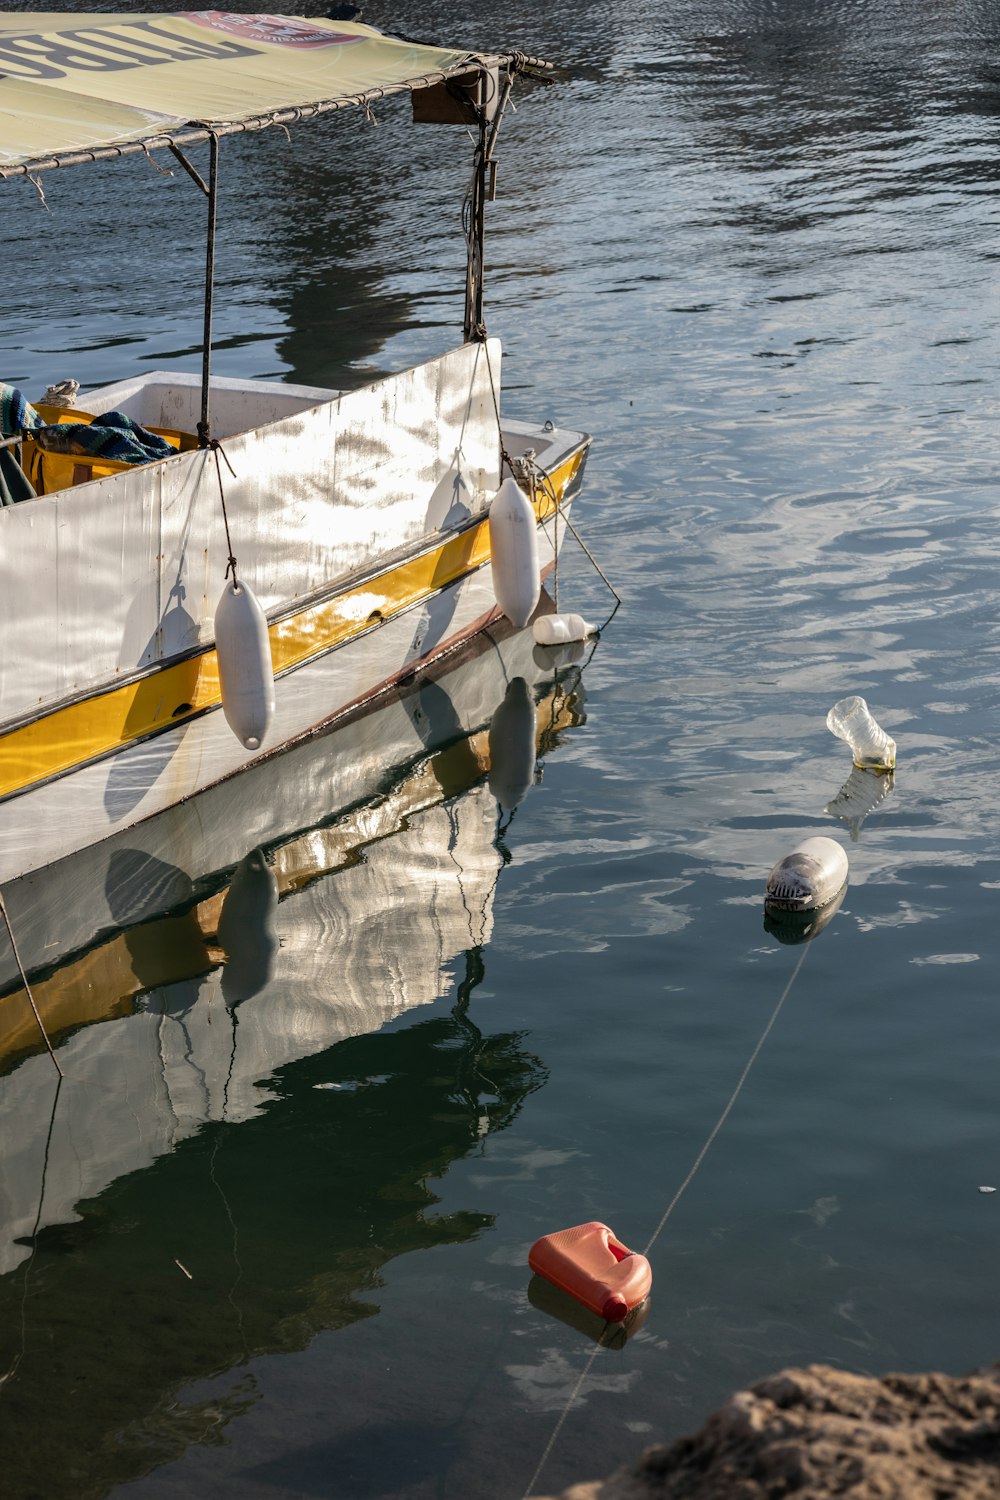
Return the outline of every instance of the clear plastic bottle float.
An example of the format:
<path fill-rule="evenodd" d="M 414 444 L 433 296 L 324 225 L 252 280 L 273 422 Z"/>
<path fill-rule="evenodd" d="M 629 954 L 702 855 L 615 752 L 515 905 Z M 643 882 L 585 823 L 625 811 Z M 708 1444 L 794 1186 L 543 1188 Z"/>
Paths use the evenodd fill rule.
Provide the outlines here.
<path fill-rule="evenodd" d="M 848 878 L 849 867 L 846 852 L 838 842 L 826 836 L 815 836 L 802 841 L 774 865 L 768 877 L 764 904 L 769 910 L 797 913 L 812 911 L 826 906 L 843 888 Z"/>
<path fill-rule="evenodd" d="M 525 628 L 536 607 L 540 591 L 540 570 L 537 537 L 537 519 L 531 502 L 512 477 L 508 476 L 501 484 L 490 505 L 489 526 L 493 588 L 499 608 L 517 629 Z"/>
<path fill-rule="evenodd" d="M 828 712 L 826 722 L 829 730 L 849 745 L 857 768 L 883 772 L 891 771 L 896 765 L 896 743 L 878 724 L 872 715 L 864 698 L 854 695 L 839 700 Z"/>
<path fill-rule="evenodd" d="M 597 1220 L 543 1236 L 531 1247 L 528 1259 L 532 1270 L 607 1322 L 620 1323 L 648 1296 L 653 1278 L 649 1261 L 620 1242 L 608 1226 Z"/>
<path fill-rule="evenodd" d="M 560 646 L 570 643 L 580 643 L 597 634 L 597 628 L 575 613 L 556 613 L 547 615 L 540 615 L 533 621 L 533 637 L 538 645 L 548 647 Z"/>
<path fill-rule="evenodd" d="M 230 580 L 223 589 L 214 618 L 216 648 L 223 710 L 228 724 L 245 748 L 252 750 L 260 748 L 269 730 L 275 706 L 272 658 L 266 616 L 252 591 L 244 581 Z"/>

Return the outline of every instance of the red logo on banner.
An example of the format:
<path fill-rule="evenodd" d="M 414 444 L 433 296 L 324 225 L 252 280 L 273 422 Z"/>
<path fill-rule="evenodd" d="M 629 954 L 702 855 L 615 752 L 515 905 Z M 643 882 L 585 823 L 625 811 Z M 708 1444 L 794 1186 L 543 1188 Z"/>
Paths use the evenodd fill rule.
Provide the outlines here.
<path fill-rule="evenodd" d="M 271 45 L 305 49 L 348 44 L 362 40 L 359 35 L 334 32 L 304 20 L 276 15 L 231 13 L 218 11 L 180 12 L 183 19 L 250 41 Z"/>

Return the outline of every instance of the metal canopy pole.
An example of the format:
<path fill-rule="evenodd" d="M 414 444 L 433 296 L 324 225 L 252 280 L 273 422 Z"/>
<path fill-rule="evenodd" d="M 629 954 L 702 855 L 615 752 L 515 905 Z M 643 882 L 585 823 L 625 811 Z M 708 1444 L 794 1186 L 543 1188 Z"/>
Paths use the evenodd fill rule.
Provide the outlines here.
<path fill-rule="evenodd" d="M 489 124 L 486 110 L 482 103 L 488 74 L 484 72 L 479 75 L 479 138 L 476 151 L 475 166 L 469 204 L 469 213 L 464 337 L 466 342 L 482 341 L 485 337 L 483 298 L 484 290 L 485 205 L 487 194 L 487 178 L 488 174 L 487 143 Z"/>
<path fill-rule="evenodd" d="M 199 444 L 203 449 L 208 446 L 210 439 L 210 387 L 216 232 L 218 182 L 219 138 L 213 133 L 209 136 L 210 154 L 210 169 L 208 189 L 208 211 L 206 257 L 201 403 L 201 417 L 197 429 Z"/>

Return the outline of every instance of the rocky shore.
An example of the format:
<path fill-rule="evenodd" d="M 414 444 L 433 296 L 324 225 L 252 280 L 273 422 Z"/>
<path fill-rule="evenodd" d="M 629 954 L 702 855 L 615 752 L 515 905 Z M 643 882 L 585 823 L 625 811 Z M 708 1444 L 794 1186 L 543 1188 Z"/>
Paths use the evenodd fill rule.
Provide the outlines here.
<path fill-rule="evenodd" d="M 1000 1367 L 959 1378 L 939 1374 L 863 1377 L 819 1365 L 783 1371 L 733 1395 L 695 1434 L 666 1447 L 650 1447 L 633 1467 L 601 1480 L 573 1485 L 560 1500 L 777 1500 L 788 1495 L 810 1500 L 847 1496 L 852 1500 L 992 1500 L 1000 1496 Z"/>

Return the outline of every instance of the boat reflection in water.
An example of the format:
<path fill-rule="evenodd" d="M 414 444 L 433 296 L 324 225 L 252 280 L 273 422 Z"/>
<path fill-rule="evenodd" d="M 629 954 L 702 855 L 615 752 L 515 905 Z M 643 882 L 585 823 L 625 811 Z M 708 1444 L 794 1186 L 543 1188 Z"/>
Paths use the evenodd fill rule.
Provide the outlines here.
<path fill-rule="evenodd" d="M 469 1000 L 482 975 L 509 815 L 489 789 L 519 800 L 531 784 L 536 745 L 550 750 L 580 717 L 579 668 L 556 670 L 535 658 L 531 633 L 499 629 L 482 634 L 432 672 L 307 742 L 129 832 L 8 888 L 6 903 L 66 1079 L 59 1084 L 24 996 L 4 969 L 7 993 L 0 1003 L 0 1437 L 9 1494 L 98 1495 L 207 1439 L 254 1400 L 252 1380 L 200 1406 L 179 1400 L 181 1388 L 265 1353 L 303 1348 L 320 1330 L 343 1326 L 378 1310 L 363 1301 L 387 1261 L 410 1250 L 471 1239 L 493 1220 L 480 1213 L 426 1214 L 437 1201 L 429 1182 L 511 1120 L 547 1074 L 516 1032 L 484 1033 L 470 1017 Z M 419 1011 L 453 990 L 456 1003 L 420 1016 Z M 415 1010 L 409 1025 L 386 1025 Z"/>

